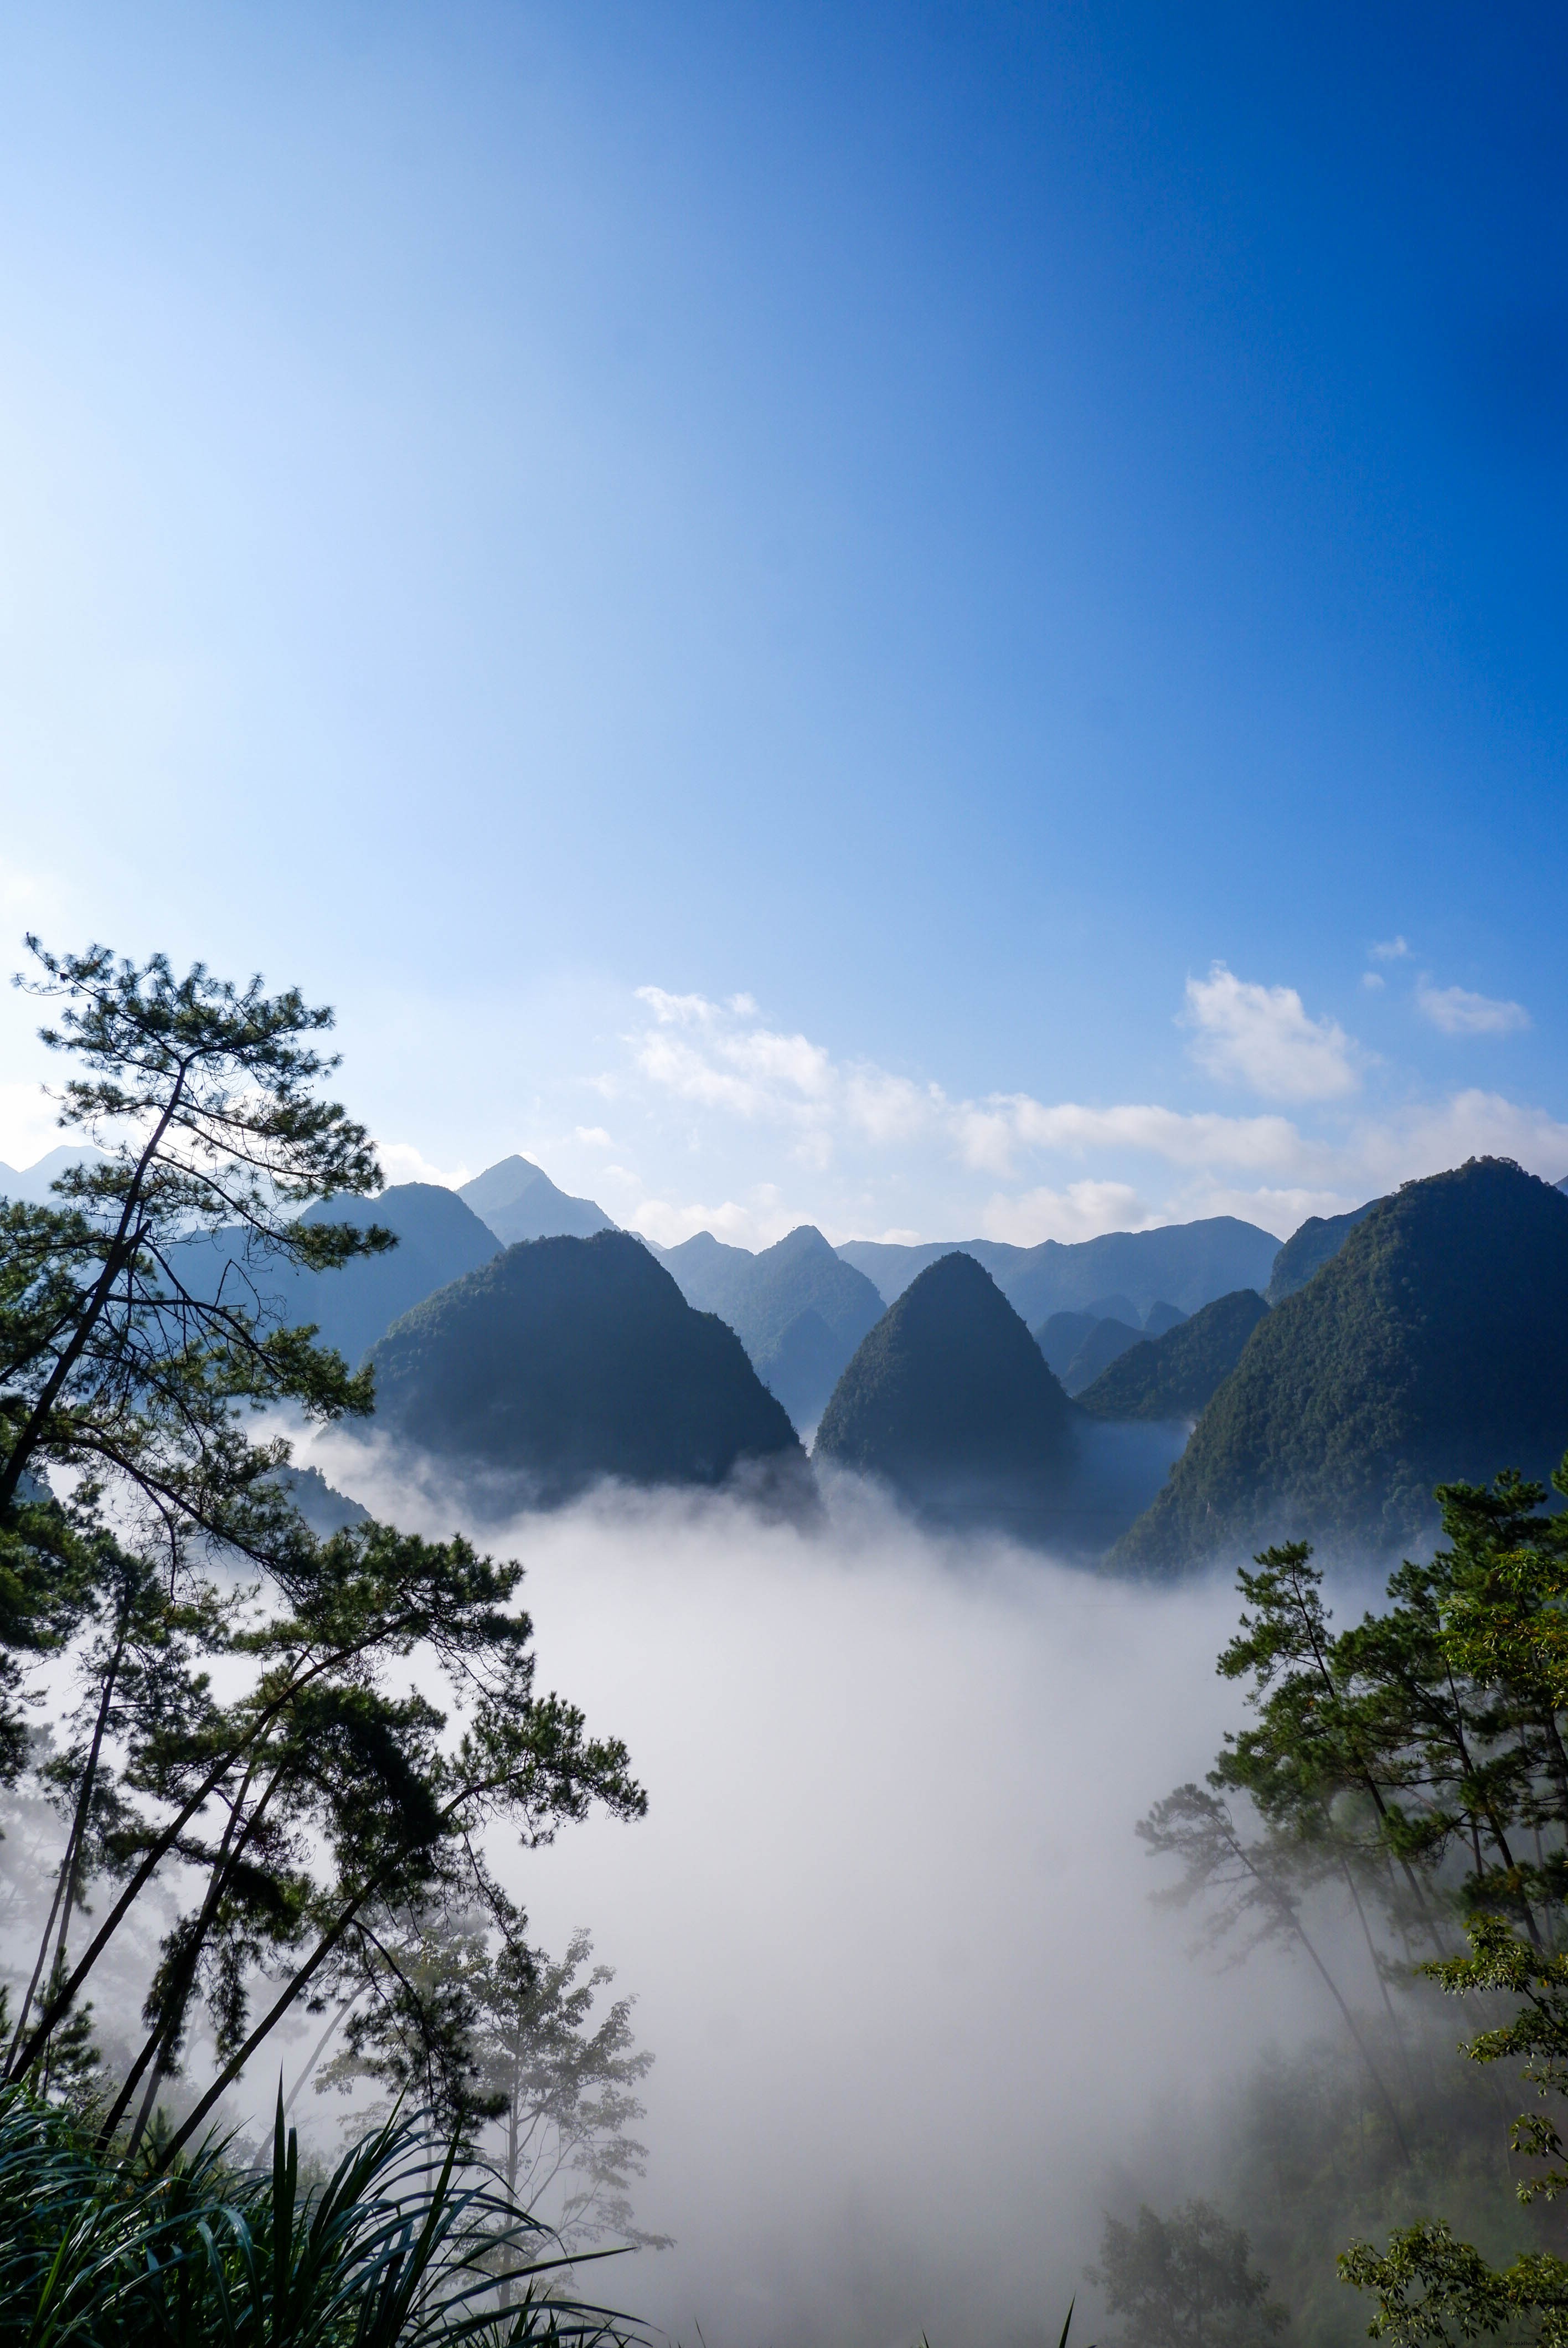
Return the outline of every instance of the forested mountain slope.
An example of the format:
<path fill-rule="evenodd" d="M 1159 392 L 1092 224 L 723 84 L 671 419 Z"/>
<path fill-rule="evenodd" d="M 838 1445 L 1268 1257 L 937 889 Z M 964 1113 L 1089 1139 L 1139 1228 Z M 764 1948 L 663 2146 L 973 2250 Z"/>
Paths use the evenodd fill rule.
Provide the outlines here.
<path fill-rule="evenodd" d="M 1071 1511 L 1076 1461 L 1071 1406 L 1025 1325 L 985 1270 L 970 1254 L 951 1252 L 920 1273 L 861 1344 L 840 1380 L 821 1421 L 814 1457 L 878 1477 L 923 1512 L 946 1523 L 997 1523 L 1028 1539 L 1049 1540 Z"/>
<path fill-rule="evenodd" d="M 1112 1553 L 1112 1568 L 1169 1575 L 1298 1536 L 1336 1552 L 1382 1559 L 1419 1543 L 1435 1521 L 1431 1488 L 1438 1480 L 1486 1478 L 1506 1464 L 1542 1476 L 1568 1447 L 1568 1199 L 1505 1159 L 1483 1159 L 1401 1188 L 1350 1231 L 1335 1257 L 1258 1324 L 1234 1371 L 1214 1395 L 1163 1492 Z"/>
<path fill-rule="evenodd" d="M 1142 1329 L 1115 1316 L 1098 1318 L 1074 1351 L 1061 1378 L 1068 1395 L 1075 1397 L 1098 1378 L 1107 1367 L 1130 1348 L 1138 1347 L 1143 1341 Z"/>
<path fill-rule="evenodd" d="M 737 1336 L 715 1316 L 692 1311 L 672 1279 L 639 1239 L 619 1231 L 582 1239 L 562 1237 L 521 1243 L 415 1307 L 374 1348 L 378 1426 L 461 1472 L 472 1498 L 499 1506 L 560 1501 L 603 1477 L 650 1485 L 717 1485 L 745 1466 L 809 1488 L 805 1458 L 783 1406 L 762 1385 Z"/>
<path fill-rule="evenodd" d="M 1097 1378 L 1076 1394 L 1081 1408 L 1106 1420 L 1166 1421 L 1198 1418 L 1225 1378 L 1234 1370 L 1252 1333 L 1269 1309 L 1255 1290 L 1244 1289 L 1217 1300 L 1167 1332 L 1122 1351 Z"/>
<path fill-rule="evenodd" d="M 1329 1218 L 1308 1217 L 1286 1241 L 1276 1257 L 1266 1293 L 1266 1301 L 1272 1306 L 1297 1292 L 1318 1269 L 1337 1253 L 1348 1233 L 1375 1210 L 1382 1200 L 1374 1199 L 1355 1210 Z"/>

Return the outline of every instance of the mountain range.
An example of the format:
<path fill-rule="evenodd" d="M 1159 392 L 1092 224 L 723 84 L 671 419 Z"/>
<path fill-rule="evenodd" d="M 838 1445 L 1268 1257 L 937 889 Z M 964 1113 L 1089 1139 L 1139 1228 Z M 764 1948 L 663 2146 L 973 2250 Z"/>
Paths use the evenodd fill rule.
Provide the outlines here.
<path fill-rule="evenodd" d="M 1098 1547 L 1113 1570 L 1168 1576 L 1290 1535 L 1378 1559 L 1431 1529 L 1433 1482 L 1517 1466 L 1543 1476 L 1568 1445 L 1568 1196 L 1504 1160 L 1475 1160 L 1335 1218 L 1309 1218 L 1284 1246 L 1235 1218 L 1026 1250 L 982 1241 L 963 1248 L 829 1241 L 811 1225 L 753 1254 L 704 1233 L 668 1250 L 616 1230 L 593 1201 L 570 1198 L 528 1160 L 512 1158 L 456 1191 L 426 1184 L 395 1185 L 375 1199 L 322 1201 L 311 1215 L 390 1226 L 398 1247 L 323 1275 L 251 1260 L 238 1231 L 183 1242 L 180 1270 L 198 1293 L 231 1288 L 376 1369 L 380 1424 L 497 1495 L 554 1501 L 603 1475 L 642 1482 L 799 1481 L 806 1473 L 797 1431 L 816 1428 L 816 1457 L 876 1476 L 918 1513 L 951 1523 L 993 1522 L 1078 1553 Z M 51 1177 L 89 1151 L 63 1148 L 21 1173 L 0 1171 L 10 1194 L 46 1200 Z M 315 1516 L 354 1504 L 302 1484 Z M 561 1223 L 589 1227 L 508 1240 L 507 1232 Z M 1237 1263 L 1253 1275 L 1207 1293 Z M 1027 1306 L 1050 1302 L 1030 1337 Z"/>
<path fill-rule="evenodd" d="M 333 1345 L 353 1367 L 396 1319 L 415 1304 L 488 1261 L 500 1251 L 497 1237 L 455 1192 L 441 1186 L 415 1183 L 393 1186 L 373 1199 L 341 1197 L 309 1208 L 304 1220 L 348 1222 L 364 1229 L 375 1222 L 397 1234 L 399 1245 L 381 1254 L 359 1258 L 328 1272 L 305 1272 L 248 1250 L 243 1232 L 231 1228 L 183 1243 L 173 1251 L 181 1277 L 194 1293 L 212 1298 L 221 1286 L 289 1325 L 315 1324 L 323 1344 Z"/>
<path fill-rule="evenodd" d="M 1138 1321 L 1156 1303 L 1173 1303 L 1186 1313 L 1235 1288 L 1266 1287 L 1279 1244 L 1274 1234 L 1228 1215 L 1138 1232 L 1112 1233 L 1077 1243 L 1049 1241 L 1029 1249 L 994 1241 L 978 1240 L 911 1245 L 856 1240 L 839 1247 L 840 1257 L 870 1278 L 889 1304 L 919 1272 L 943 1255 L 961 1251 L 984 1266 L 1030 1328 L 1058 1311 L 1085 1309 L 1095 1301 L 1120 1291 Z"/>
<path fill-rule="evenodd" d="M 1207 1304 L 1187 1319 L 1153 1338 L 1144 1338 L 1122 1350 L 1095 1380 L 1075 1392 L 1082 1410 L 1105 1420 L 1195 1421 L 1237 1364 L 1253 1332 L 1270 1308 L 1255 1290 L 1244 1289 Z"/>

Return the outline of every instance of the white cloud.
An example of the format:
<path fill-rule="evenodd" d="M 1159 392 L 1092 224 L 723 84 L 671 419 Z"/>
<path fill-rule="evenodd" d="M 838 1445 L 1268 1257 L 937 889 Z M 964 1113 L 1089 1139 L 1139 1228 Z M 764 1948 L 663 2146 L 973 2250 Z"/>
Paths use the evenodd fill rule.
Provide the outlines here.
<path fill-rule="evenodd" d="M 432 1163 L 413 1144 L 383 1142 L 376 1145 L 378 1156 L 388 1184 L 416 1182 L 456 1189 L 471 1179 L 469 1169 L 463 1165 L 447 1171 Z"/>
<path fill-rule="evenodd" d="M 1449 1035 L 1502 1035 L 1522 1031 L 1532 1025 L 1529 1014 L 1518 1002 L 1492 999 L 1454 985 L 1440 990 L 1423 978 L 1415 992 L 1418 1006 L 1433 1025 Z"/>
<path fill-rule="evenodd" d="M 981 1214 L 982 1236 L 1023 1246 L 1036 1246 L 1046 1239 L 1075 1242 L 1112 1231 L 1145 1230 L 1170 1219 L 1148 1208 L 1132 1187 L 1122 1183 L 1084 1179 L 1069 1185 L 1063 1191 L 1043 1187 L 1013 1198 L 997 1195 Z"/>
<path fill-rule="evenodd" d="M 808 1038 L 739 1025 L 729 1009 L 698 996 L 677 997 L 651 987 L 639 993 L 653 1011 L 655 1025 L 631 1040 L 636 1066 L 656 1086 L 680 1100 L 753 1121 L 775 1122 L 793 1131 L 797 1156 L 818 1169 L 827 1166 L 840 1142 L 859 1141 L 881 1148 L 936 1140 L 972 1169 L 1007 1178 L 1016 1172 L 1020 1153 L 1130 1150 L 1185 1166 L 1220 1165 L 1262 1171 L 1297 1167 L 1308 1147 L 1291 1120 L 1276 1115 L 1238 1117 L 1212 1112 L 1183 1113 L 1149 1103 L 1098 1107 L 1074 1103 L 1044 1104 L 1025 1094 L 995 1094 L 979 1101 L 954 1101 L 936 1084 L 920 1085 L 862 1061 L 843 1066 Z"/>
<path fill-rule="evenodd" d="M 759 1200 L 751 1207 L 729 1199 L 715 1206 L 646 1198 L 628 1217 L 628 1226 L 664 1248 L 676 1245 L 703 1231 L 726 1243 L 753 1251 L 768 1247 L 809 1217 L 781 1210 L 774 1201 Z"/>
<path fill-rule="evenodd" d="M 1393 939 L 1373 943 L 1368 951 L 1373 958 L 1386 961 L 1401 959 L 1409 956 L 1410 949 L 1403 935 L 1397 935 Z"/>
<path fill-rule="evenodd" d="M 662 1090 L 698 1107 L 724 1110 L 746 1121 L 782 1124 L 793 1132 L 795 1155 L 820 1170 L 831 1162 L 836 1138 L 847 1133 L 879 1146 L 909 1141 L 939 1122 L 947 1106 L 938 1088 L 919 1086 L 867 1063 L 835 1064 L 826 1050 L 800 1034 L 788 1035 L 749 1022 L 757 1009 L 748 995 L 736 995 L 723 1006 L 699 995 L 677 996 L 651 985 L 636 991 L 653 1014 L 653 1025 L 630 1040 L 640 1072 Z"/>
<path fill-rule="evenodd" d="M 1301 1101 L 1332 1099 L 1355 1090 L 1360 1079 L 1353 1061 L 1354 1043 L 1332 1018 L 1309 1019 L 1296 988 L 1268 987 L 1237 979 L 1223 963 L 1214 963 L 1206 980 L 1187 980 L 1185 1021 L 1198 1031 L 1194 1055 L 1208 1072 L 1224 1079 L 1242 1082 L 1266 1098 Z"/>
<path fill-rule="evenodd" d="M 1371 991 L 1379 991 L 1385 988 L 1386 981 L 1380 973 L 1368 970 L 1363 973 L 1361 982 L 1363 988 Z"/>
<path fill-rule="evenodd" d="M 1185 1113 L 1146 1103 L 1099 1108 L 1071 1103 L 1046 1105 L 1020 1095 L 993 1097 L 983 1114 L 999 1128 L 1005 1127 L 1019 1143 L 1044 1151 L 1132 1150 L 1183 1166 L 1225 1166 L 1261 1170 L 1296 1168 L 1311 1148 L 1292 1121 L 1277 1115 L 1238 1117 L 1210 1112 Z M 989 1159 L 970 1154 L 970 1163 L 989 1165 Z"/>
<path fill-rule="evenodd" d="M 23 1082 L 0 1082 L 0 1161 L 22 1172 L 54 1148 L 80 1138 L 61 1132 L 56 1126 L 57 1106 L 46 1096 L 40 1085 Z"/>
<path fill-rule="evenodd" d="M 573 1139 L 583 1145 L 600 1148 L 614 1147 L 610 1134 L 601 1127 L 588 1127 L 579 1126 L 574 1128 Z"/>
<path fill-rule="evenodd" d="M 1568 1127 L 1540 1110 L 1476 1088 L 1376 1114 L 1346 1115 L 1356 1047 L 1332 1021 L 1309 1021 L 1294 990 L 1245 986 L 1219 967 L 1194 991 L 1208 1044 L 1245 1053 L 1276 1086 L 1316 1087 L 1328 1111 L 1313 1126 L 1276 1111 L 1250 1115 L 1177 1110 L 1154 1103 L 1047 1102 L 1021 1091 L 964 1100 L 863 1062 L 840 1064 L 824 1045 L 767 1027 L 753 1010 L 646 989 L 651 1024 L 628 1042 L 643 1085 L 688 1108 L 773 1128 L 785 1138 L 791 1158 L 815 1178 L 784 1210 L 778 1192 L 753 1183 L 712 1207 L 654 1200 L 628 1174 L 629 1223 L 668 1243 L 706 1227 L 743 1246 L 766 1245 L 805 1219 L 843 1238 L 910 1220 L 911 1187 L 955 1200 L 927 1225 L 931 1236 L 948 1238 L 976 1230 L 1026 1243 L 1230 1212 L 1286 1235 L 1307 1215 L 1339 1213 L 1406 1180 L 1487 1154 L 1509 1156 L 1548 1179 L 1568 1173 Z M 854 1158 L 862 1169 L 852 1195 L 825 1185 L 825 1171 Z M 991 1177 L 998 1186 L 983 1207 L 952 1179 L 960 1173 Z M 698 1156 L 714 1141 L 701 1116 L 689 1124 L 685 1147 Z M 626 1078 L 604 1078 L 604 1090 L 626 1097 Z M 1137 1161 L 1175 1178 L 1148 1179 Z M 887 1195 L 890 1175 L 903 1198 Z"/>

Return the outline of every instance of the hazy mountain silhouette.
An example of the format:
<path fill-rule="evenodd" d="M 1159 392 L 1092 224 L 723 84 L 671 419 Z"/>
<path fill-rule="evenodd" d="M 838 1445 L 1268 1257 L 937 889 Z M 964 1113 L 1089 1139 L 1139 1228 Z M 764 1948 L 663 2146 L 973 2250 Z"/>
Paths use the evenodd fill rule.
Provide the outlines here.
<path fill-rule="evenodd" d="M 1143 1316 L 1143 1327 L 1144 1334 L 1151 1337 L 1158 1337 L 1179 1324 L 1189 1316 L 1178 1307 L 1164 1301 L 1158 1301 Z"/>
<path fill-rule="evenodd" d="M 1061 1380 L 1067 1393 L 1075 1397 L 1098 1378 L 1103 1370 L 1129 1349 L 1145 1342 L 1141 1329 L 1112 1315 L 1097 1319 L 1076 1349 Z"/>
<path fill-rule="evenodd" d="M 16 1169 L 0 1161 L 0 1197 L 33 1205 L 57 1206 L 63 1203 L 51 1191 L 50 1184 L 72 1165 L 101 1160 L 106 1153 L 87 1145 L 58 1145 L 25 1169 Z"/>
<path fill-rule="evenodd" d="M 1153 1339 L 1147 1338 L 1119 1354 L 1092 1383 L 1076 1392 L 1081 1407 L 1102 1419 L 1162 1421 L 1197 1418 L 1225 1378 L 1234 1370 L 1251 1333 L 1269 1310 L 1256 1292 L 1249 1288 L 1216 1301 Z"/>
<path fill-rule="evenodd" d="M 670 1274 L 633 1235 L 610 1231 L 587 1239 L 559 1237 L 519 1243 L 406 1313 L 373 1350 L 379 1426 L 463 1474 L 469 1498 L 479 1505 L 555 1504 L 605 1477 L 644 1485 L 718 1485 L 735 1474 L 778 1496 L 804 1498 L 812 1488 L 804 1453 L 783 1406 L 761 1384 L 736 1335 L 715 1316 L 692 1311 Z"/>
<path fill-rule="evenodd" d="M 568 1235 L 586 1238 L 616 1227 L 596 1202 L 563 1193 L 538 1166 L 515 1154 L 491 1167 L 460 1188 L 457 1194 L 504 1245 L 545 1237 Z"/>
<path fill-rule="evenodd" d="M 332 1487 L 316 1468 L 307 1466 L 291 1466 L 278 1472 L 274 1480 L 288 1492 L 301 1516 L 319 1539 L 368 1520 L 369 1510 Z"/>
<path fill-rule="evenodd" d="M 195 1292 L 211 1296 L 222 1288 L 250 1309 L 264 1308 L 287 1325 L 317 1324 L 320 1343 L 335 1347 L 353 1366 L 395 1321 L 422 1299 L 493 1258 L 500 1251 L 494 1234 L 452 1190 L 437 1185 L 408 1184 L 390 1187 L 374 1198 L 340 1197 L 312 1206 L 302 1220 L 382 1225 L 398 1234 L 398 1247 L 323 1273 L 300 1271 L 270 1258 L 246 1255 L 242 1234 L 231 1229 L 184 1243 L 176 1251 L 180 1274 Z"/>
<path fill-rule="evenodd" d="M 834 1391 L 820 1425 L 814 1457 L 878 1477 L 924 1514 L 949 1524 L 997 1524 L 1032 1540 L 1050 1540 L 1072 1518 L 1076 1466 L 1071 1406 L 1025 1325 L 984 1268 L 961 1251 L 945 1256 L 921 1272 L 862 1342 Z"/>
<path fill-rule="evenodd" d="M 1421 1544 L 1436 1522 L 1430 1488 L 1439 1480 L 1486 1478 L 1506 1464 L 1544 1476 L 1568 1446 L 1568 1199 L 1508 1160 L 1483 1159 L 1403 1188 L 1378 1204 L 1315 1276 L 1257 1324 L 1235 1369 L 1217 1389 L 1160 1498 L 1116 1547 L 1110 1563 L 1122 1570 L 1170 1574 L 1296 1536 L 1378 1560 Z"/>
<path fill-rule="evenodd" d="M 1274 1264 L 1266 1292 L 1266 1302 L 1272 1306 L 1296 1292 L 1317 1270 L 1337 1253 L 1350 1231 L 1369 1216 L 1382 1201 L 1376 1198 L 1356 1210 L 1330 1218 L 1311 1217 L 1302 1223 L 1281 1248 Z"/>
<path fill-rule="evenodd" d="M 945 1255 L 962 1251 L 985 1267 L 1031 1329 L 1057 1311 L 1090 1309 L 1098 1299 L 1118 1291 L 1132 1303 L 1135 1321 L 1157 1302 L 1172 1302 L 1186 1313 L 1241 1286 L 1265 1287 L 1279 1244 L 1274 1235 L 1234 1217 L 1219 1217 L 1140 1232 L 1111 1233 L 1077 1244 L 1048 1241 L 1030 1250 L 989 1240 L 907 1245 L 854 1241 L 837 1250 L 842 1260 L 868 1275 L 889 1305 L 923 1269 Z"/>
<path fill-rule="evenodd" d="M 815 1425 L 858 1344 L 882 1316 L 883 1302 L 872 1281 L 843 1262 L 815 1226 L 802 1225 L 775 1245 L 754 1255 L 702 1233 L 673 1248 L 655 1251 L 692 1305 L 718 1313 L 738 1334 L 758 1372 L 799 1428 Z"/>
<path fill-rule="evenodd" d="M 1099 1316 L 1091 1312 L 1064 1312 L 1050 1314 L 1032 1334 L 1052 1374 L 1062 1381 L 1075 1355 L 1098 1323 Z"/>

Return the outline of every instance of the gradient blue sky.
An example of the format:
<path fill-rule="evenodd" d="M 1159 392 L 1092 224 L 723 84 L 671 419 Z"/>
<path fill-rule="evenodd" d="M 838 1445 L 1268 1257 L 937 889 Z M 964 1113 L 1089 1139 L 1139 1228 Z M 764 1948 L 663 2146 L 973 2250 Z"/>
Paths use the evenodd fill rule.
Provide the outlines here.
<path fill-rule="evenodd" d="M 339 1005 L 345 1094 L 388 1146 L 392 1172 L 474 1170 L 516 1147 L 661 1239 L 705 1224 L 755 1244 L 806 1217 L 848 1234 L 1062 1236 L 1226 1207 L 1279 1229 L 1485 1147 L 1568 1173 L 1561 899 L 1568 460 L 1568 18 L 1553 8 L 695 5 L 66 5 L 0 15 L 0 911 L 5 927 L 264 971 Z M 46 1148 L 23 1004 L 6 997 L 0 1159 Z"/>

